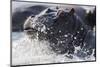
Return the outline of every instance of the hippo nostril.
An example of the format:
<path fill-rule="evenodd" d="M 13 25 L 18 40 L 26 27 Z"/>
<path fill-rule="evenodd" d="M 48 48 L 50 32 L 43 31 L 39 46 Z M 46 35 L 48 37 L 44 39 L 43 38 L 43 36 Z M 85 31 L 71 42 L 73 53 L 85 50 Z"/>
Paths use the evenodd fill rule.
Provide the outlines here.
<path fill-rule="evenodd" d="M 63 17 L 65 15 L 64 11 L 60 10 L 57 12 L 57 14 L 58 16 Z"/>
<path fill-rule="evenodd" d="M 36 16 L 32 15 L 31 18 L 35 17 Z"/>
<path fill-rule="evenodd" d="M 60 13 L 61 18 L 63 15 L 64 17 L 64 12 Z"/>

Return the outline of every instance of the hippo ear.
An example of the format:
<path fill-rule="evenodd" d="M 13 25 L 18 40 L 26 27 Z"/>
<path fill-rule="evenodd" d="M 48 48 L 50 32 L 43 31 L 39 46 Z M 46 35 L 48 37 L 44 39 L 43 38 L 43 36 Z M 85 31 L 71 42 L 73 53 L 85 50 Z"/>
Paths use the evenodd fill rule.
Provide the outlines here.
<path fill-rule="evenodd" d="M 73 15 L 75 13 L 75 9 L 73 8 L 72 8 L 69 13 L 71 15 Z"/>
<path fill-rule="evenodd" d="M 58 5 L 57 7 L 56 5 L 56 9 L 59 9 Z"/>

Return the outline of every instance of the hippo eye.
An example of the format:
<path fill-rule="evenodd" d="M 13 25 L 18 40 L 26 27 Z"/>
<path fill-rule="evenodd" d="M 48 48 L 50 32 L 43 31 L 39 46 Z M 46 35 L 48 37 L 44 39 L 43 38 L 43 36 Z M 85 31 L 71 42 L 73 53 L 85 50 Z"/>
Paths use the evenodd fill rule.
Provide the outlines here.
<path fill-rule="evenodd" d="M 55 12 L 55 10 L 50 9 L 49 7 L 47 11 L 46 12 L 46 13 Z"/>
<path fill-rule="evenodd" d="M 36 16 L 32 15 L 31 18 L 35 17 Z"/>

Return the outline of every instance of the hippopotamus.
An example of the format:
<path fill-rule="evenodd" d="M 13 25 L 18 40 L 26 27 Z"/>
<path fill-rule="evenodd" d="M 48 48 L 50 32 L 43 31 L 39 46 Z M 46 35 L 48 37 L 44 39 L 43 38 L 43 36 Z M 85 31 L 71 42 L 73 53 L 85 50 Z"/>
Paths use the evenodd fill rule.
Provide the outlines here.
<path fill-rule="evenodd" d="M 92 40 L 95 39 L 95 37 L 93 37 L 93 35 L 92 34 L 90 35 L 90 30 L 88 29 L 88 26 L 82 21 L 82 18 L 77 14 L 74 8 L 71 8 L 71 9 L 61 9 L 61 8 L 46 8 L 45 10 L 42 11 L 38 14 L 37 15 L 32 15 L 27 18 L 27 20 L 25 21 L 23 28 L 24 28 L 24 30 L 25 32 L 28 36 L 31 36 L 29 38 L 31 38 L 31 39 L 37 39 L 41 41 L 41 40 L 45 40 L 47 41 L 50 42 L 50 45 L 49 46 L 51 47 L 54 52 L 58 54 L 65 54 L 65 53 L 68 53 L 68 54 L 74 54 L 74 51 L 75 51 L 75 47 L 77 47 L 80 46 L 81 47 L 81 49 L 85 47 L 85 49 L 88 49 L 88 47 L 87 46 L 89 46 L 89 49 L 95 48 L 95 40 Z M 94 42 L 94 43 L 93 43 L 92 44 L 90 43 L 91 41 Z M 91 40 L 91 38 L 94 38 Z M 88 37 L 91 37 L 91 38 Z M 92 46 L 93 45 L 93 46 Z M 92 46 L 92 47 L 91 46 Z"/>

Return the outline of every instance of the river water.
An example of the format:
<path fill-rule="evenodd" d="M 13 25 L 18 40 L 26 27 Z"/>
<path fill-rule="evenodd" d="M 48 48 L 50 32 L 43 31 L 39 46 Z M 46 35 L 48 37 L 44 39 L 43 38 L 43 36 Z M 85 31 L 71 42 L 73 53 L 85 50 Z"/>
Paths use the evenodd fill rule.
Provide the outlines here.
<path fill-rule="evenodd" d="M 48 45 L 51 44 L 47 41 L 39 41 L 34 39 L 34 40 L 29 39 L 23 32 L 12 32 L 12 64 L 15 65 L 21 65 L 36 64 L 40 64 L 53 63 L 57 63 L 70 62 L 85 61 L 91 61 L 95 60 L 95 56 L 94 58 L 93 54 L 90 56 L 84 57 L 86 58 L 78 57 L 77 55 L 79 49 L 80 51 L 80 47 L 76 47 L 75 50 L 75 54 L 71 55 L 74 57 L 72 57 L 66 54 L 59 54 L 59 55 L 54 53 Z"/>

